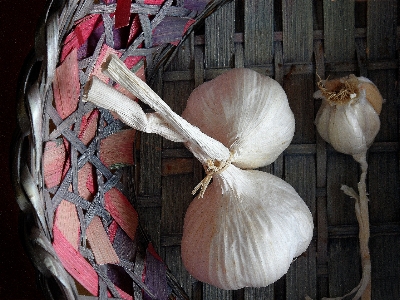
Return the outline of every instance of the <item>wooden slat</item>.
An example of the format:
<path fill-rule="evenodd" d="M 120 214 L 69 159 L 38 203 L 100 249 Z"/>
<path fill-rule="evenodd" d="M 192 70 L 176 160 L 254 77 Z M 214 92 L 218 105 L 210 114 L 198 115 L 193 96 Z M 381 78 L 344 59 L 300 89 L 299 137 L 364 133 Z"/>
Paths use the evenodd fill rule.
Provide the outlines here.
<path fill-rule="evenodd" d="M 219 299 L 223 300 L 232 299 L 232 297 L 233 291 L 228 290 L 224 290 L 218 289 L 212 286 L 207 284 L 203 284 L 203 299 L 206 300 L 212 300 Z"/>
<path fill-rule="evenodd" d="M 192 199 L 191 190 L 196 184 L 193 179 L 193 158 L 184 157 L 176 158 L 168 157 L 168 153 L 180 153 L 185 157 L 187 152 L 183 144 L 173 142 L 163 139 L 162 148 L 162 153 L 166 154 L 163 158 L 161 163 L 162 171 L 162 188 L 161 199 L 162 203 L 161 226 L 160 230 L 162 246 L 162 255 L 175 276 L 183 286 L 188 295 L 192 294 L 191 287 L 191 278 L 185 269 L 182 263 L 180 252 L 179 240 L 183 231 L 183 224 L 185 213 Z M 171 108 L 177 114 L 181 115 L 186 106 L 187 100 L 194 87 L 193 75 L 185 80 L 175 81 L 164 81 L 162 98 Z M 192 34 L 182 45 L 176 56 L 172 59 L 167 71 L 180 73 L 191 68 L 193 64 L 194 54 L 194 38 Z M 189 73 L 193 74 L 192 69 Z"/>
<path fill-rule="evenodd" d="M 244 35 L 245 65 L 246 67 L 256 65 L 263 65 L 271 63 L 273 59 L 274 21 L 274 0 L 251 0 L 249 1 L 245 1 L 245 22 Z"/>
<path fill-rule="evenodd" d="M 330 264 L 329 267 L 329 293 L 331 297 L 337 297 L 342 296 L 350 292 L 359 282 L 361 278 L 360 271 L 360 260 L 358 246 L 358 238 L 346 239 L 334 239 L 330 240 L 329 247 Z"/>
<path fill-rule="evenodd" d="M 295 136 L 294 137 L 292 143 L 296 144 L 301 143 L 315 143 L 314 106 L 313 96 L 314 90 L 314 79 L 312 74 L 305 75 L 300 75 L 286 76 L 284 79 L 284 88 L 288 97 L 290 106 L 294 114 L 296 122 Z"/>
<path fill-rule="evenodd" d="M 372 237 L 370 243 L 372 259 L 372 276 L 373 280 L 372 291 L 372 299 L 400 299 L 400 250 L 400 235 L 388 236 Z"/>
<path fill-rule="evenodd" d="M 378 154 L 371 153 L 369 157 L 370 158 L 369 173 L 369 195 L 370 219 L 372 224 L 383 224 L 389 222 L 400 222 L 400 218 L 399 211 L 400 211 L 399 192 L 398 188 L 400 178 L 397 164 L 398 160 L 395 153 L 376 153 Z M 386 174 L 391 176 L 382 176 L 382 174 Z"/>
<path fill-rule="evenodd" d="M 343 225 L 357 225 L 357 222 L 354 209 L 354 200 L 345 195 L 340 189 L 343 184 L 356 189 L 359 178 L 358 173 L 358 165 L 351 156 L 346 155 L 335 152 L 329 155 L 327 165 L 327 197 L 328 201 L 327 205 L 328 211 L 328 223 L 330 226 Z"/>
<path fill-rule="evenodd" d="M 397 0 L 373 0 L 368 1 L 367 18 L 367 44 L 368 50 L 367 52 L 369 61 L 374 61 L 386 59 L 394 59 L 396 55 L 396 43 L 397 7 Z"/>
<path fill-rule="evenodd" d="M 311 62 L 313 50 L 313 16 L 312 14 L 313 10 L 312 1 L 306 0 L 282 0 L 283 22 L 283 39 L 284 61 L 285 63 L 302 62 Z"/>
<path fill-rule="evenodd" d="M 348 62 L 354 60 L 355 50 L 355 41 L 354 37 L 355 31 L 354 4 L 354 0 L 338 0 L 334 1 L 328 0 L 324 0 L 323 4 L 324 14 L 324 51 L 327 62 Z"/>
<path fill-rule="evenodd" d="M 397 60 L 396 47 L 396 28 L 398 16 L 398 1 L 392 0 L 383 0 L 379 1 L 367 1 L 367 56 L 368 77 L 376 84 L 382 95 L 386 99 L 380 116 L 381 128 L 376 139 L 379 142 L 399 142 L 399 127 L 393 124 L 399 124 L 399 105 L 397 76 L 399 71 L 393 70 L 373 70 L 371 66 L 385 60 L 393 61 Z M 370 153 L 368 160 L 369 164 L 368 189 L 370 202 L 369 203 L 371 225 L 386 224 L 390 222 L 400 223 L 400 216 L 398 212 L 400 208 L 399 200 L 399 156 L 397 152 L 377 153 Z M 372 270 L 372 299 L 396 299 L 400 298 L 399 261 L 398 257 L 400 236 L 395 234 L 386 236 L 372 236 L 370 243 Z"/>
<path fill-rule="evenodd" d="M 235 18 L 235 1 L 231 1 L 220 8 L 205 20 L 205 61 L 206 68 L 228 68 L 233 67 L 234 51 L 235 51 L 234 44 Z"/>
<path fill-rule="evenodd" d="M 303 299 L 307 295 L 315 299 L 317 290 L 316 267 L 316 245 L 313 241 L 306 253 L 297 259 L 291 266 L 286 276 L 286 287 L 287 299 Z M 315 156 L 285 156 L 285 180 L 293 186 L 308 206 L 313 216 L 315 216 L 316 210 L 316 181 L 315 160 Z"/>
<path fill-rule="evenodd" d="M 184 267 L 181 259 L 180 258 L 180 246 L 172 246 L 170 247 L 163 247 L 163 256 L 164 261 L 167 265 L 171 272 L 189 296 L 191 295 L 192 291 L 192 284 L 193 280 L 191 276 L 187 272 Z M 192 296 L 190 299 L 194 299 Z"/>
<path fill-rule="evenodd" d="M 161 205 L 155 205 L 154 199 L 160 199 L 161 195 L 161 152 L 162 138 L 159 136 L 154 134 L 138 133 L 139 147 L 139 152 L 135 159 L 136 159 L 136 163 L 139 167 L 139 172 L 138 191 L 137 196 L 140 200 L 136 203 L 136 207 L 139 217 L 140 222 L 148 236 L 152 242 L 156 250 L 160 252 L 160 229 L 161 209 Z M 161 78 L 158 74 L 152 87 L 157 93 L 161 93 L 162 84 L 160 84 Z M 161 204 L 161 201 L 155 201 L 160 204 Z"/>
<path fill-rule="evenodd" d="M 255 300 L 253 299 L 262 300 L 274 300 L 274 284 L 272 284 L 268 286 L 263 288 L 246 288 L 244 294 L 244 299 L 247 300 Z"/>

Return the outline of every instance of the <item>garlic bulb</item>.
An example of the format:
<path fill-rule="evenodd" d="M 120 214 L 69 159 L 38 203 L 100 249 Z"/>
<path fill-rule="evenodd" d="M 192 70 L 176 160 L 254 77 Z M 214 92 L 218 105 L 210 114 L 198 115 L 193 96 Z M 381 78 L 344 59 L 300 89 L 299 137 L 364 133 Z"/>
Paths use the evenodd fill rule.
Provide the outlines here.
<path fill-rule="evenodd" d="M 318 131 L 322 138 L 329 143 L 338 151 L 345 154 L 355 155 L 366 152 L 369 147 L 372 143 L 380 128 L 380 123 L 379 114 L 381 110 L 383 99 L 375 85 L 368 78 L 351 76 L 338 79 L 323 81 L 319 84 L 320 90 L 315 93 L 314 97 L 324 99 L 317 114 L 315 122 Z"/>
<path fill-rule="evenodd" d="M 362 277 L 359 284 L 351 291 L 342 297 L 333 299 L 342 299 L 354 294 L 353 299 L 360 299 L 367 300 L 371 299 L 371 263 L 368 243 L 370 236 L 368 202 L 366 183 L 368 165 L 367 160 L 367 151 L 372 143 L 380 128 L 380 121 L 379 117 L 382 107 L 383 99 L 376 86 L 367 78 L 351 75 L 343 78 L 318 82 L 319 88 L 314 97 L 324 99 L 317 114 L 315 122 L 317 129 L 323 139 L 334 147 L 339 152 L 351 155 L 360 164 L 361 170 L 360 180 L 358 184 L 358 193 L 344 184 L 341 189 L 345 194 L 355 199 L 355 211 L 359 226 L 359 238 L 362 273 Z"/>
<path fill-rule="evenodd" d="M 192 202 L 185 216 L 181 251 L 185 266 L 195 278 L 225 289 L 236 289 L 246 286 L 264 286 L 273 282 L 286 273 L 293 259 L 306 250 L 312 238 L 313 220 L 308 207 L 289 184 L 270 174 L 254 170 L 241 170 L 262 166 L 273 162 L 289 144 L 294 134 L 294 118 L 283 90 L 277 82 L 250 70 L 242 69 L 230 71 L 196 89 L 191 95 L 184 113 L 185 119 L 175 114 L 164 101 L 142 81 L 125 67 L 117 57 L 111 56 L 104 65 L 106 74 L 155 110 L 153 115 L 145 114 L 138 105 L 98 80 L 92 79 L 92 84 L 85 89 L 84 99 L 117 112 L 125 123 L 139 130 L 156 133 L 172 140 L 184 142 L 186 146 L 205 167 L 207 176 L 195 189 L 201 188 L 200 196 Z"/>
<path fill-rule="evenodd" d="M 214 176 L 214 181 L 206 191 L 203 198 L 197 197 L 190 205 L 185 216 L 182 243 L 182 259 L 186 268 L 195 278 L 223 289 L 237 289 L 248 286 L 257 287 L 267 286 L 277 280 L 287 272 L 292 260 L 306 250 L 312 238 L 313 224 L 311 213 L 306 205 L 297 193 L 289 184 L 275 176 L 264 172 L 253 170 L 242 170 L 231 165 L 225 171 Z"/>
<path fill-rule="evenodd" d="M 294 117 L 288 103 L 286 94 L 280 85 L 274 80 L 249 69 L 240 68 L 228 71 L 214 79 L 199 86 L 192 92 L 188 100 L 186 108 L 182 114 L 183 118 L 209 136 L 221 142 L 235 154 L 234 165 L 244 169 L 252 169 L 271 164 L 287 147 L 293 138 L 295 127 Z"/>

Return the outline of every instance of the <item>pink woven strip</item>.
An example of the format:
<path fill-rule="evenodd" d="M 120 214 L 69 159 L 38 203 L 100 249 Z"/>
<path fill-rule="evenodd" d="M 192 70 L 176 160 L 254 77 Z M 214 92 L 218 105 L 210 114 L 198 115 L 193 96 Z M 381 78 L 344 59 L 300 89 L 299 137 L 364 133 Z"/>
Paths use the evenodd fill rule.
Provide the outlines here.
<path fill-rule="evenodd" d="M 80 86 L 78 72 L 77 50 L 75 48 L 68 56 L 60 66 L 56 69 L 54 78 L 53 83 L 53 88 L 54 92 L 55 104 L 57 111 L 64 120 L 67 117 L 76 110 L 80 94 Z"/>
<path fill-rule="evenodd" d="M 117 0 L 117 4 L 115 14 L 115 29 L 121 28 L 129 25 L 130 16 L 130 12 L 131 0 Z"/>
<path fill-rule="evenodd" d="M 133 145 L 135 133 L 135 130 L 131 129 L 126 129 L 128 130 L 123 130 L 109 136 L 101 141 L 100 148 L 100 158 L 105 166 L 110 167 L 121 165 L 134 165 L 133 154 Z"/>
<path fill-rule="evenodd" d="M 86 163 L 78 172 L 78 189 L 79 195 L 83 198 L 87 200 L 91 200 L 92 196 L 92 192 L 94 191 L 94 186 L 93 188 L 92 186 L 90 191 L 87 185 L 87 182 L 91 179 L 92 185 L 93 183 L 93 177 L 92 173 L 93 171 L 93 167 L 91 163 Z M 89 179 L 89 175 L 91 178 Z"/>
<path fill-rule="evenodd" d="M 93 268 L 77 250 L 73 248 L 65 238 L 62 233 L 57 226 L 54 226 L 53 231 L 54 239 L 53 243 L 53 247 L 56 252 L 58 257 L 62 263 L 65 268 L 71 275 L 76 280 L 88 291 L 94 296 L 98 296 L 98 289 L 99 281 L 97 273 L 95 272 Z M 133 297 L 122 290 L 116 286 L 116 289 L 122 298 L 126 300 L 133 300 Z M 111 297 L 110 292 L 107 296 Z"/>
<path fill-rule="evenodd" d="M 78 136 L 81 141 L 87 146 L 91 141 L 94 137 L 97 130 L 98 123 L 99 111 L 95 109 L 82 117 L 80 132 Z"/>
<path fill-rule="evenodd" d="M 78 216 L 75 205 L 68 201 L 62 200 L 58 207 L 56 211 L 55 218 L 55 225 L 61 232 L 65 238 L 71 245 L 77 251 L 79 243 L 80 224 Z"/>
<path fill-rule="evenodd" d="M 162 5 L 160 4 L 164 3 L 165 0 L 145 0 L 144 3 L 150 5 Z"/>
<path fill-rule="evenodd" d="M 74 49 L 78 49 L 82 45 L 83 45 L 95 28 L 101 25 L 103 22 L 100 14 L 93 14 L 89 15 L 81 20 L 79 22 L 73 31 L 66 37 L 62 51 L 60 62 L 64 61 L 65 57 Z"/>
<path fill-rule="evenodd" d="M 43 157 L 44 179 L 46 187 L 50 189 L 60 184 L 63 177 L 63 172 L 67 157 L 67 153 L 64 144 L 60 139 L 56 141 L 52 141 L 46 142 L 44 149 Z"/>
<path fill-rule="evenodd" d="M 114 220 L 113 220 L 108 229 L 108 235 L 111 242 L 112 243 L 114 243 L 114 241 L 117 231 L 119 227 L 118 223 Z"/>
<path fill-rule="evenodd" d="M 113 247 L 107 234 L 99 217 L 95 216 L 92 220 L 87 229 L 87 239 L 94 254 L 96 262 L 101 265 L 104 264 L 119 264 L 119 259 Z"/>
<path fill-rule="evenodd" d="M 132 240 L 134 240 L 138 224 L 138 215 L 136 211 L 132 206 L 127 199 L 121 192 L 114 188 L 105 193 L 105 208 L 109 211 L 111 215 L 119 225 Z"/>

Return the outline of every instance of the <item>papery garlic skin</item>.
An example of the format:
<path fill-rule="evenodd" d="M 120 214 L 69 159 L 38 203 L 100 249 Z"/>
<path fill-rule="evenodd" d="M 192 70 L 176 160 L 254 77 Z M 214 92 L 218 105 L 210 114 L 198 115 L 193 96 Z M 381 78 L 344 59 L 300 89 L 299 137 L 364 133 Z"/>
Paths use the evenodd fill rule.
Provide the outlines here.
<path fill-rule="evenodd" d="M 188 100 L 186 108 L 182 115 L 187 121 L 201 129 L 205 134 L 219 141 L 235 154 L 234 165 L 243 169 L 252 169 L 271 164 L 287 147 L 293 138 L 295 127 L 294 116 L 289 106 L 286 94 L 277 81 L 249 69 L 240 68 L 228 71 L 214 79 L 199 86 L 193 91 Z"/>
<path fill-rule="evenodd" d="M 189 273 L 197 279 L 223 289 L 233 290 L 245 287 L 263 287 L 275 282 L 287 272 L 292 261 L 307 249 L 313 234 L 313 223 L 312 216 L 306 204 L 289 184 L 275 176 L 264 172 L 253 170 L 242 170 L 231 165 L 225 171 L 214 176 L 214 181 L 208 188 L 203 198 L 195 198 L 186 212 L 181 249 L 183 262 Z"/>
<path fill-rule="evenodd" d="M 353 155 L 365 153 L 374 140 L 380 128 L 380 123 L 379 114 L 383 99 L 376 88 L 371 81 L 363 77 L 358 78 L 358 91 L 350 97 L 346 103 L 337 103 L 330 101 L 321 91 L 315 92 L 314 97 L 323 99 L 322 103 L 315 120 L 315 124 L 319 133 L 324 140 L 329 143 L 339 152 L 346 154 Z M 371 103 L 374 103 L 374 108 Z M 374 109 L 375 106 L 378 111 Z"/>

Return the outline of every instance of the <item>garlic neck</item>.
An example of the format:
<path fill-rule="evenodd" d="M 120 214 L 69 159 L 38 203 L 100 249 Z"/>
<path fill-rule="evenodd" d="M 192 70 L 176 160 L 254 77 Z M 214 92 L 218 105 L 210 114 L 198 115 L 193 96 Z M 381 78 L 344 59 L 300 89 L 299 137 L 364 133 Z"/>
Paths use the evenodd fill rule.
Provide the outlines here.
<path fill-rule="evenodd" d="M 358 87 L 359 81 L 355 75 L 351 74 L 351 75 L 339 79 L 329 80 L 321 80 L 317 83 L 323 97 L 332 105 L 348 104 L 350 102 L 354 99 L 358 97 L 360 92 Z"/>

